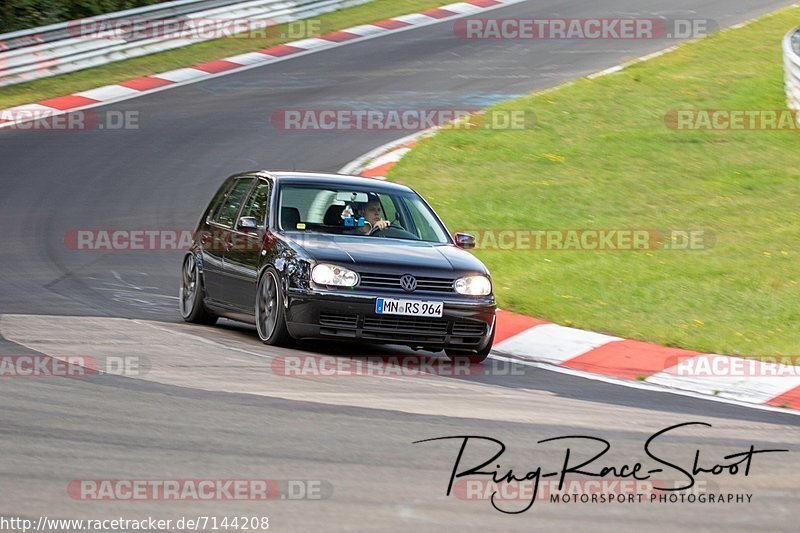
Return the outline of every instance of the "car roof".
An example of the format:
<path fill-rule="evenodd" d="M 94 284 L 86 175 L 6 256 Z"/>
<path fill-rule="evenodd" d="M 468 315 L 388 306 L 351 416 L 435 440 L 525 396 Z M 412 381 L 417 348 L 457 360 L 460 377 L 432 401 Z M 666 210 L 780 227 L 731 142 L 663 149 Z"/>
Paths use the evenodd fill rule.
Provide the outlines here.
<path fill-rule="evenodd" d="M 412 191 L 409 187 L 376 179 L 349 175 L 315 172 L 277 171 L 266 171 L 270 174 L 280 183 L 307 184 L 323 184 L 328 183 L 343 186 L 365 187 L 378 190 L 405 192 Z"/>

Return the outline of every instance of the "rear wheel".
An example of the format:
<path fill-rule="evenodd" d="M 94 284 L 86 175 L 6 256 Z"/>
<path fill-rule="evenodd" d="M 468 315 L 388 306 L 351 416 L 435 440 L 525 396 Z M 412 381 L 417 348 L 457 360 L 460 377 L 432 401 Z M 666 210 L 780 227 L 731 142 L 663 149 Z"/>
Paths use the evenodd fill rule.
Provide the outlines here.
<path fill-rule="evenodd" d="M 215 324 L 219 318 L 207 310 L 204 303 L 204 288 L 194 255 L 187 255 L 184 260 L 182 268 L 180 296 L 180 307 L 183 318 L 186 322 L 210 325 Z"/>
<path fill-rule="evenodd" d="M 282 293 L 277 274 L 271 267 L 260 278 L 257 287 L 255 315 L 258 334 L 261 340 L 266 344 L 276 346 L 286 346 L 293 340 L 288 331 L 286 324 Z"/>

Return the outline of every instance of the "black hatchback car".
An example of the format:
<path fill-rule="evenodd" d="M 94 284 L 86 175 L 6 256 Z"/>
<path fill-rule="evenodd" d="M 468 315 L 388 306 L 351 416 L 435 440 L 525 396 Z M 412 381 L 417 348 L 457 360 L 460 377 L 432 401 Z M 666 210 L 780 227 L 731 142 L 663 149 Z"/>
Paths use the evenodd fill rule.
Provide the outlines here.
<path fill-rule="evenodd" d="M 214 324 L 219 316 L 254 324 L 263 343 L 282 346 L 296 339 L 333 339 L 351 342 L 397 344 L 433 351 L 443 350 L 452 358 L 467 358 L 473 362 L 483 361 L 490 352 L 494 336 L 496 307 L 489 272 L 477 258 L 464 250 L 474 247 L 475 239 L 466 233 L 451 235 L 429 205 L 411 188 L 369 178 L 311 173 L 258 171 L 235 175 L 226 180 L 201 216 L 191 250 L 183 260 L 180 302 L 182 315 L 187 322 Z"/>

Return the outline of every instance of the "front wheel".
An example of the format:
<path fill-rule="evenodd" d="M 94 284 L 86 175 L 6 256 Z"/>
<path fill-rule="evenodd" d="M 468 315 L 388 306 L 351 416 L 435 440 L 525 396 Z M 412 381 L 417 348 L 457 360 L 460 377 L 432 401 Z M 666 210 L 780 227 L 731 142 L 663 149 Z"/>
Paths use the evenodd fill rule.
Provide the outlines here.
<path fill-rule="evenodd" d="M 187 322 L 192 323 L 211 325 L 215 324 L 219 318 L 207 310 L 204 303 L 204 288 L 194 255 L 187 255 L 184 260 L 182 268 L 180 295 L 180 308 L 183 319 Z"/>
<path fill-rule="evenodd" d="M 276 272 L 270 268 L 260 277 L 257 287 L 255 315 L 258 334 L 261 340 L 266 344 L 276 346 L 287 346 L 292 340 L 287 328 L 285 318 L 285 312 L 282 302 L 282 293 Z"/>

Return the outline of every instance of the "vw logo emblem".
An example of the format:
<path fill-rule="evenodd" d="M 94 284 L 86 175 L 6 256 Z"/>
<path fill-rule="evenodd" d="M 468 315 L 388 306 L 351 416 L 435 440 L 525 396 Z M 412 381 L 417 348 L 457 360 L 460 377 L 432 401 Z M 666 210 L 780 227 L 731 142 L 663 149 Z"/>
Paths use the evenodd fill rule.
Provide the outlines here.
<path fill-rule="evenodd" d="M 417 281 L 415 277 L 409 274 L 407 274 L 400 277 L 400 284 L 403 289 L 407 292 L 412 292 L 416 289 L 417 285 Z"/>

